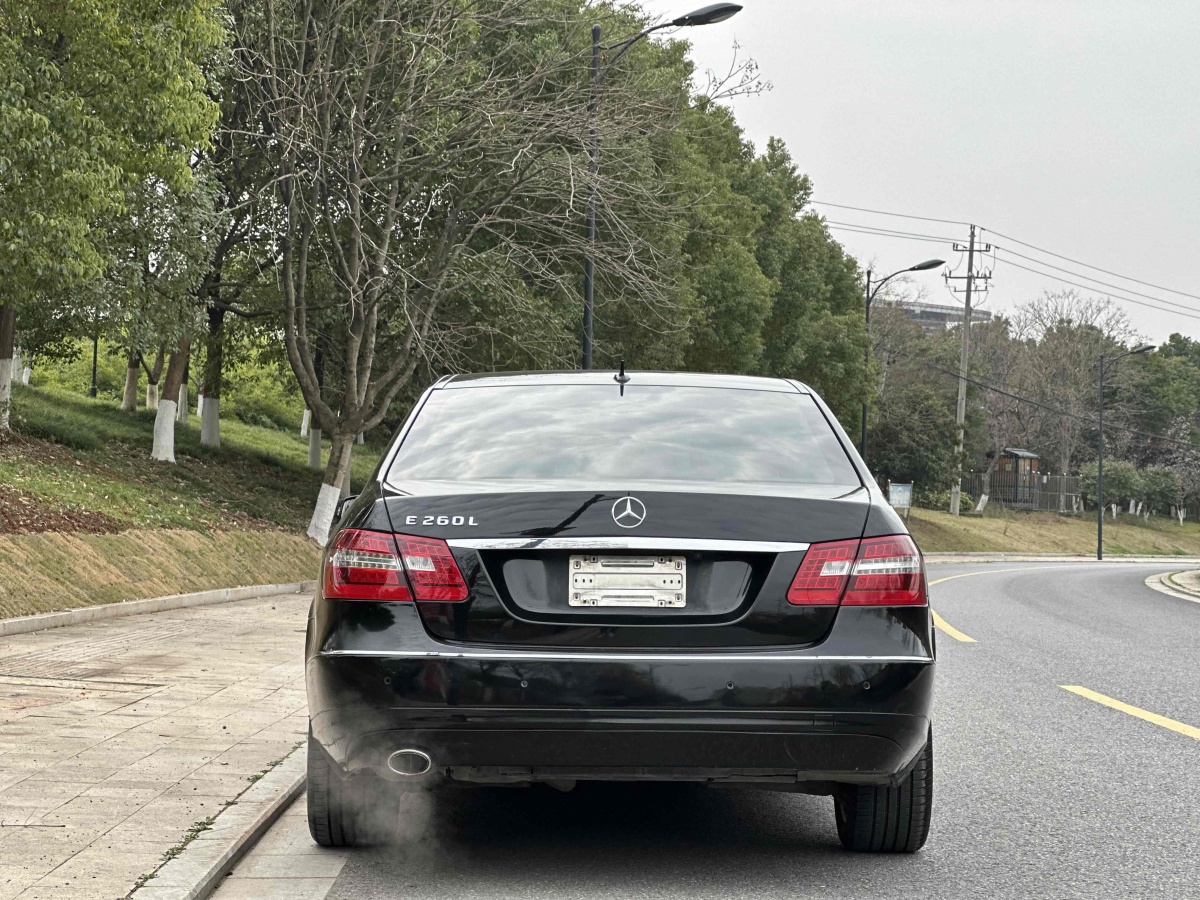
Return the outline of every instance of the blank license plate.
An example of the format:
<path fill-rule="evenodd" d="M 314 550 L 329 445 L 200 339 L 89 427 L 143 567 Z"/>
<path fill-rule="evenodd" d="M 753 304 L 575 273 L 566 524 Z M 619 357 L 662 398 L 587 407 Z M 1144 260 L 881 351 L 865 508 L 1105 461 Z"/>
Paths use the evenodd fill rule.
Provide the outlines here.
<path fill-rule="evenodd" d="M 650 556 L 642 557 L 587 555 L 570 556 L 570 583 L 569 605 L 573 607 L 656 607 L 683 608 L 686 602 L 686 558 L 674 556 Z"/>

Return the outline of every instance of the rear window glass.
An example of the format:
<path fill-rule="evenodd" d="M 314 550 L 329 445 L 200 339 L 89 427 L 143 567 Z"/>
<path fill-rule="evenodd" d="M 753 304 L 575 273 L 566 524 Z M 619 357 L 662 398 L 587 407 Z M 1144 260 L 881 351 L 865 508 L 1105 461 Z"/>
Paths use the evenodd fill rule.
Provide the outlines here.
<path fill-rule="evenodd" d="M 390 466 L 389 481 L 486 482 L 506 481 L 583 483 L 645 481 L 800 484 L 860 486 L 859 479 L 833 431 L 813 399 L 801 393 L 694 387 L 627 385 L 623 397 L 615 385 L 510 385 L 433 391 Z"/>

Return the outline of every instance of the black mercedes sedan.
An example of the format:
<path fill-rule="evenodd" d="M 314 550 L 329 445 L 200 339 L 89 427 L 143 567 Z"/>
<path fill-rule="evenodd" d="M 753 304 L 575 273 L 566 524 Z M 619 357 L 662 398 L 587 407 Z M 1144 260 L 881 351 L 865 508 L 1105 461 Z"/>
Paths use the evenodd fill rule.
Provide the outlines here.
<path fill-rule="evenodd" d="M 856 851 L 914 852 L 924 844 L 930 825 L 933 761 L 931 719 L 935 650 L 922 556 L 825 403 L 804 384 L 782 379 L 667 373 L 573 372 L 447 376 L 425 392 L 394 439 L 367 488 L 344 509 L 327 546 L 322 578 L 307 624 L 306 674 L 310 714 L 308 809 L 311 836 L 323 846 L 344 846 L 364 841 L 366 810 L 386 792 L 448 784 L 574 786 L 578 780 L 672 781 L 832 796 L 841 844 Z"/>

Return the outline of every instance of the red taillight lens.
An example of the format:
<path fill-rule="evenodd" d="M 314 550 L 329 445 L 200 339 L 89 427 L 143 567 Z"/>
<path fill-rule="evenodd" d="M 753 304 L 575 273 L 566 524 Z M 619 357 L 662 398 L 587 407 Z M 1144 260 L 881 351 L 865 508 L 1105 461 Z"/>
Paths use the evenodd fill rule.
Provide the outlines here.
<path fill-rule="evenodd" d="M 864 539 L 861 543 L 848 587 L 842 602 L 846 605 L 892 606 L 897 605 L 924 605 L 926 601 L 923 566 L 918 550 L 909 535 L 894 535 L 888 537 Z"/>
<path fill-rule="evenodd" d="M 323 576 L 324 596 L 331 599 L 390 601 L 412 601 L 412 596 L 401 565 L 396 543 L 391 534 L 354 529 L 345 529 L 339 533 L 325 563 Z"/>
<path fill-rule="evenodd" d="M 859 544 L 858 539 L 814 544 L 809 547 L 800 565 L 787 594 L 788 602 L 795 605 L 838 605 L 855 559 Z"/>
<path fill-rule="evenodd" d="M 467 599 L 469 590 L 446 542 L 440 539 L 419 537 L 397 534 L 395 537 L 416 601 L 429 601 L 457 602 Z"/>
<path fill-rule="evenodd" d="M 811 544 L 786 595 L 789 603 L 797 605 L 870 605 L 874 606 L 921 605 L 927 603 L 923 567 L 918 550 L 908 535 L 895 535 L 887 537 Z"/>

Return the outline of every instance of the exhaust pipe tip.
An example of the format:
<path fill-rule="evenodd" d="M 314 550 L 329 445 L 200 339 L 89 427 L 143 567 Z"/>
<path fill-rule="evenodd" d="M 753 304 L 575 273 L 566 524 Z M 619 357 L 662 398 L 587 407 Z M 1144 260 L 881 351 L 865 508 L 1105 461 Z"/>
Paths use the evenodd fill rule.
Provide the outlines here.
<path fill-rule="evenodd" d="M 394 752 L 388 757 L 387 764 L 390 770 L 399 775 L 407 777 L 415 777 L 427 774 L 432 769 L 432 761 L 430 756 L 421 750 L 406 748 Z"/>

